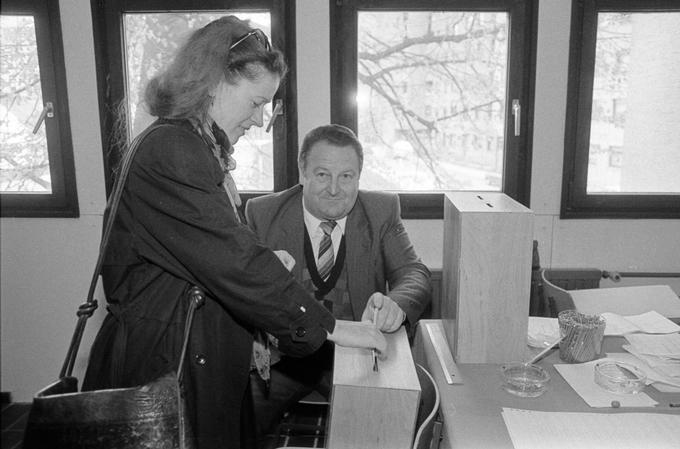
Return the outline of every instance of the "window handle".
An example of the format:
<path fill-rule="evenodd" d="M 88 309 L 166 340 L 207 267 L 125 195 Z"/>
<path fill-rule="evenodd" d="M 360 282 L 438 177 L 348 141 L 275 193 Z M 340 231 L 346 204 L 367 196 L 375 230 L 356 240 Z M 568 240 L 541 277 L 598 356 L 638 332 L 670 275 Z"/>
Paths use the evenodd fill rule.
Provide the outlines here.
<path fill-rule="evenodd" d="M 520 136 L 521 109 L 520 103 L 518 99 L 512 99 L 512 113 L 514 117 L 514 136 Z"/>
<path fill-rule="evenodd" d="M 269 133 L 271 130 L 278 116 L 283 114 L 282 107 L 283 109 L 283 102 L 281 99 L 277 99 L 275 103 L 274 109 L 273 109 L 271 118 L 266 128 L 266 132 Z"/>
<path fill-rule="evenodd" d="M 33 129 L 33 134 L 37 134 L 42 124 L 46 118 L 54 118 L 54 110 L 52 102 L 46 102 L 44 107 Z"/>

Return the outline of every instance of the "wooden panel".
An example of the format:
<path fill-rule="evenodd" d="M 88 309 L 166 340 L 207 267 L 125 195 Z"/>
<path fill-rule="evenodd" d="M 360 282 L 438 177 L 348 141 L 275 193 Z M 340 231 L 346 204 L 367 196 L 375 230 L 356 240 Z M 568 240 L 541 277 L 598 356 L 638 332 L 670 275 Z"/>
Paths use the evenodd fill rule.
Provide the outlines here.
<path fill-rule="evenodd" d="M 396 333 L 385 334 L 388 344 L 385 360 L 379 360 L 379 372 L 373 371 L 372 351 L 360 349 L 336 346 L 327 443 L 328 449 L 410 449 L 413 443 L 414 432 L 420 397 L 420 386 L 405 330 L 402 326 Z"/>
<path fill-rule="evenodd" d="M 521 359 L 525 356 L 530 294 L 533 228 L 533 212 L 502 193 L 451 192 L 447 194 L 445 200 L 442 299 L 441 307 L 447 339 L 457 362 L 468 363 L 498 363 Z"/>

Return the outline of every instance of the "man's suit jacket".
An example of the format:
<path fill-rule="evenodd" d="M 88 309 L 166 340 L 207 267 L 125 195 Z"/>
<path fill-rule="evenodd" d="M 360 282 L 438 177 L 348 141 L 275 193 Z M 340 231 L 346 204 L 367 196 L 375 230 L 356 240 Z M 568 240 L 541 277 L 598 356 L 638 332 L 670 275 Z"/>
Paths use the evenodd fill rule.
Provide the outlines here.
<path fill-rule="evenodd" d="M 389 285 L 389 297 L 397 303 L 406 314 L 409 323 L 414 324 L 431 299 L 430 272 L 417 256 L 401 221 L 399 200 L 396 194 L 373 191 L 359 191 L 357 200 L 347 219 L 345 230 L 346 254 L 345 260 L 348 272 L 348 289 L 354 319 L 359 320 L 372 293 L 377 291 L 385 293 Z M 246 203 L 246 216 L 248 223 L 262 241 L 273 250 L 286 250 L 294 257 L 296 262 L 293 273 L 297 280 L 301 280 L 304 263 L 304 223 L 302 201 L 302 186 L 298 185 L 284 191 L 251 199 Z"/>

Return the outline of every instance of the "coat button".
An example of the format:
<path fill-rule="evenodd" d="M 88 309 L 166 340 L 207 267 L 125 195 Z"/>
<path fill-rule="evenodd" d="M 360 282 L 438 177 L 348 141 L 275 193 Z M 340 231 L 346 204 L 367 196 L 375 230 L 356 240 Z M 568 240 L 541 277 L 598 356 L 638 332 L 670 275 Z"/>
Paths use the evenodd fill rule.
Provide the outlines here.
<path fill-rule="evenodd" d="M 306 334 L 306 329 L 303 327 L 298 327 L 295 332 L 296 336 L 299 337 L 304 337 Z"/>
<path fill-rule="evenodd" d="M 202 366 L 206 364 L 207 363 L 207 359 L 204 355 L 200 354 L 196 354 L 198 355 L 195 355 L 195 363 L 198 365 Z"/>

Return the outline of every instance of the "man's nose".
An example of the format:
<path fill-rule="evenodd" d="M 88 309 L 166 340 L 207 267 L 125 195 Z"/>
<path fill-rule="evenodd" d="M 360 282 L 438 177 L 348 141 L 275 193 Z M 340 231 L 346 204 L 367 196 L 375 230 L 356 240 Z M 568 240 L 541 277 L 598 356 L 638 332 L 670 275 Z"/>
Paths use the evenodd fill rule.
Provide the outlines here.
<path fill-rule="evenodd" d="M 328 189 L 328 190 L 331 195 L 335 195 L 340 191 L 338 179 L 331 179 Z"/>

